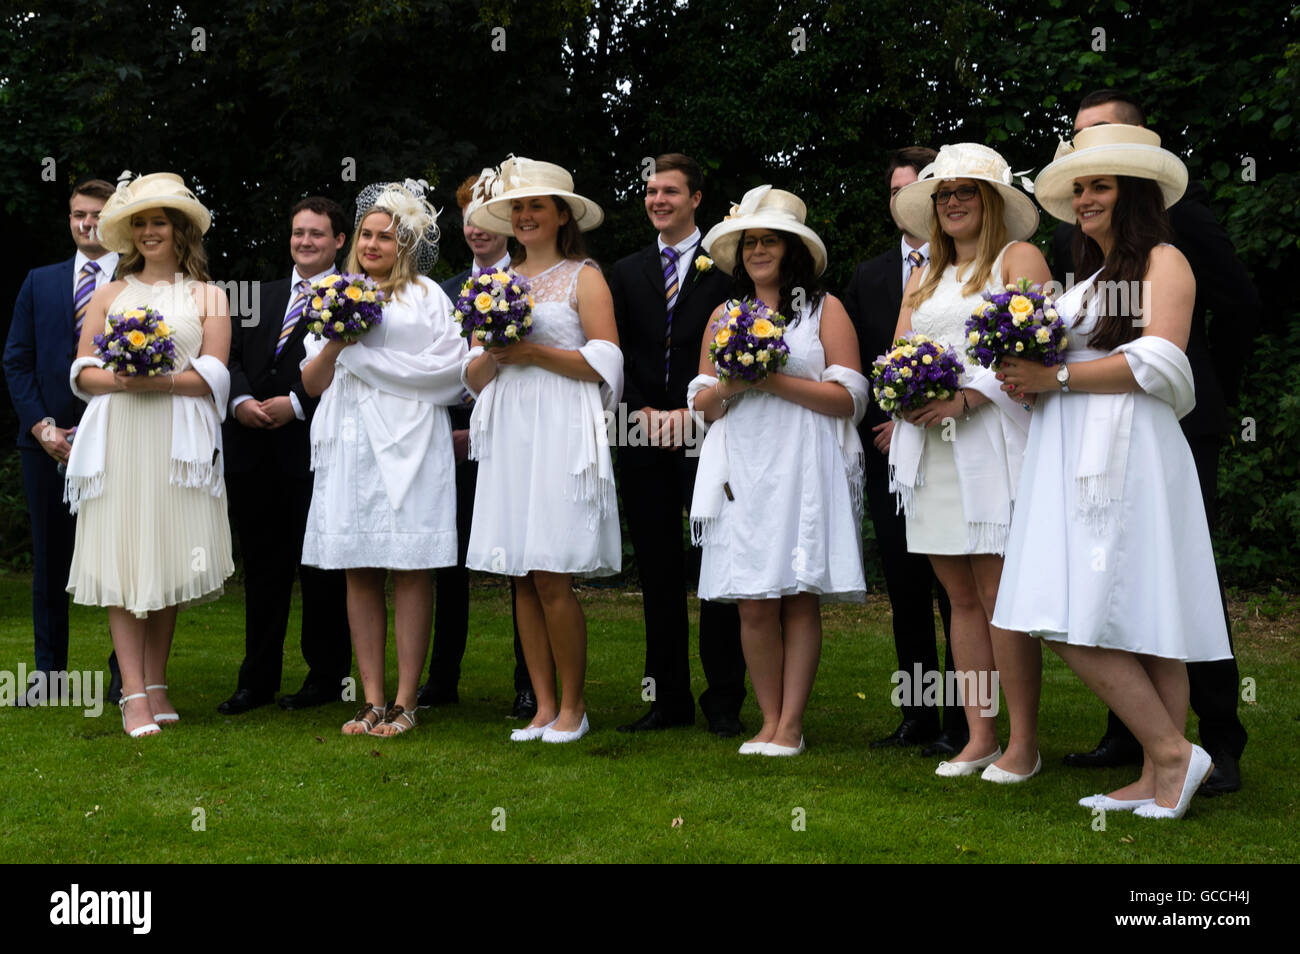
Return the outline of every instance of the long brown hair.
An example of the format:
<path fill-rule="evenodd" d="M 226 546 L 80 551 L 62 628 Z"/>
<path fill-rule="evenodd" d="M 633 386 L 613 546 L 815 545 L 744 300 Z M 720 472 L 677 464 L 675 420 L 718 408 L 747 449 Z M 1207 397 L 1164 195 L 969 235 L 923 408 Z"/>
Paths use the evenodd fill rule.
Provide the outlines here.
<path fill-rule="evenodd" d="M 1072 246 L 1077 275 L 1085 276 L 1102 269 L 1089 293 L 1097 298 L 1098 321 L 1089 339 L 1090 346 L 1099 350 L 1109 350 L 1142 336 L 1141 327 L 1134 320 L 1142 315 L 1142 280 L 1147 270 L 1150 252 L 1159 243 L 1172 241 L 1173 234 L 1160 188 L 1154 180 L 1125 176 L 1117 176 L 1117 197 L 1111 217 L 1112 247 L 1109 256 L 1104 256 L 1098 243 L 1084 234 L 1076 220 Z M 1108 299 L 1120 299 L 1124 305 L 1114 314 L 1107 314 Z M 1126 294 L 1118 295 L 1096 294 L 1097 288 L 1125 289 Z"/>
<path fill-rule="evenodd" d="M 554 203 L 559 214 L 567 212 L 569 217 L 566 223 L 558 227 L 556 235 L 556 245 L 561 257 L 565 259 L 581 261 L 587 258 L 583 238 L 572 210 L 561 196 L 550 195 L 549 197 Z M 520 242 L 511 260 L 511 267 L 517 266 L 526 260 L 527 249 Z"/>
<path fill-rule="evenodd" d="M 202 243 L 202 234 L 197 225 L 181 211 L 168 207 L 161 207 L 173 228 L 173 245 L 178 261 L 179 270 L 193 280 L 205 283 L 210 281 L 206 252 Z M 145 261 L 133 241 L 130 251 L 121 256 L 116 273 L 118 277 L 143 271 Z M 152 211 L 147 209 L 141 212 Z"/>
<path fill-rule="evenodd" d="M 393 267 L 387 277 L 382 280 L 374 279 L 388 300 L 393 300 L 408 285 L 415 283 L 420 276 L 417 266 L 416 246 L 412 245 L 404 251 L 399 245 Z M 365 213 L 352 236 L 345 263 L 345 272 L 362 275 L 365 271 L 360 264 L 357 247 L 362 225 L 367 217 L 375 211 L 389 216 L 396 235 L 396 217 L 388 210 L 376 206 Z"/>
<path fill-rule="evenodd" d="M 1003 216 L 1004 202 L 998 191 L 984 181 L 974 180 L 982 202 L 982 218 L 976 256 L 972 263 L 972 275 L 962 287 L 963 294 L 969 295 L 983 290 L 989 282 L 996 259 L 1007 242 L 1007 231 Z M 939 284 L 947 267 L 956 261 L 955 241 L 941 228 L 939 216 L 934 210 L 930 238 L 930 262 L 922 283 L 906 302 L 908 307 L 915 308 L 931 297 Z"/>

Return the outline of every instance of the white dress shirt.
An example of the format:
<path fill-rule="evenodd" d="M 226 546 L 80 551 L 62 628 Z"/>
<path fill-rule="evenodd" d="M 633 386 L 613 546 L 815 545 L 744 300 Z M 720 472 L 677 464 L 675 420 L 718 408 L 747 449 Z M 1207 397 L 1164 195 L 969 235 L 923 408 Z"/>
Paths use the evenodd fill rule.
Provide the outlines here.
<path fill-rule="evenodd" d="M 511 255 L 507 252 L 488 269 L 481 268 L 476 261 L 471 265 L 471 278 L 485 271 L 506 271 L 510 267 Z"/>
<path fill-rule="evenodd" d="M 903 289 L 906 289 L 913 267 L 912 263 L 908 257 L 913 250 L 904 236 L 900 241 L 902 261 L 902 269 Z M 922 266 L 929 264 L 930 252 L 930 243 L 926 242 L 914 251 L 919 251 L 923 259 Z"/>
<path fill-rule="evenodd" d="M 75 254 L 73 277 L 73 293 L 75 301 L 75 292 L 81 278 L 82 269 L 89 261 L 95 261 L 101 270 L 95 276 L 95 291 L 112 281 L 120 256 L 115 252 L 108 252 L 96 259 L 92 259 L 79 249 Z"/>
<path fill-rule="evenodd" d="M 701 234 L 698 228 L 695 228 L 691 234 L 673 247 L 679 254 L 676 264 L 679 291 L 684 286 L 692 260 L 694 247 L 700 242 Z M 663 251 L 668 247 L 660 235 L 657 239 L 657 243 L 660 254 L 660 270 L 662 275 Z"/>

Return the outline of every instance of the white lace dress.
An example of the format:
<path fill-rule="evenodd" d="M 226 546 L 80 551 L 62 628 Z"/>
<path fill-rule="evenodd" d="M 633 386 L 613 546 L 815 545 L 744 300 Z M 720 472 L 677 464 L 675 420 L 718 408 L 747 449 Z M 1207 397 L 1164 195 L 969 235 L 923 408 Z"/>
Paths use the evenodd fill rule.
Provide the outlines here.
<path fill-rule="evenodd" d="M 727 481 L 732 497 L 720 506 L 715 526 L 705 533 L 698 591 L 701 599 L 729 602 L 745 599 L 770 599 L 802 593 L 816 593 L 825 601 L 861 601 L 866 597 L 861 547 L 860 470 L 857 506 L 837 431 L 837 420 L 767 392 L 751 389 L 742 393 L 727 411 L 724 442 L 706 441 L 701 454 L 725 453 Z M 820 382 L 827 366 L 820 336 L 821 302 L 785 332 L 790 355 L 781 373 Z"/>
<path fill-rule="evenodd" d="M 502 365 L 477 399 L 471 422 L 471 454 L 479 464 L 466 566 L 472 569 L 520 577 L 533 570 L 589 576 L 612 575 L 621 569 L 621 538 L 608 438 L 602 415 L 601 385 L 561 375 L 534 365 Z M 527 341 L 575 351 L 588 343 L 577 311 L 576 291 L 579 272 L 588 262 L 565 260 L 529 280 L 534 301 L 532 330 Z"/>

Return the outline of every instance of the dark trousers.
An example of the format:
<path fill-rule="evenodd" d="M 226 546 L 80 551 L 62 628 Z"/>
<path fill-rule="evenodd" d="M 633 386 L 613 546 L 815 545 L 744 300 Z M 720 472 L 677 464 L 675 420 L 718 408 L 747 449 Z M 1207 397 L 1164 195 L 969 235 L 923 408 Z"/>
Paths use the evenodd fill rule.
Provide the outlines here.
<path fill-rule="evenodd" d="M 937 678 L 926 675 L 938 670 L 933 607 L 937 596 L 946 645 L 945 672 L 953 672 L 951 645 L 949 638 L 951 611 L 947 594 L 937 580 L 928 556 L 908 552 L 906 542 L 906 519 L 897 509 L 895 496 L 888 491 L 887 459 L 864 436 L 867 458 L 865 481 L 866 496 L 892 610 L 893 630 L 899 670 L 912 681 L 919 663 L 924 679 Z M 968 734 L 964 708 L 954 699 L 947 699 L 942 712 L 942 726 L 950 735 L 961 737 Z M 941 728 L 941 713 L 929 707 L 904 705 L 901 713 L 904 720 L 916 720 L 936 732 Z M 951 683 L 945 678 L 941 683 L 945 688 Z"/>
<path fill-rule="evenodd" d="M 470 534 L 478 466 L 475 461 L 466 460 L 457 463 L 455 472 L 457 503 L 458 561 L 457 566 L 438 568 L 435 573 L 436 603 L 428 683 L 440 694 L 454 692 L 458 686 L 461 664 L 466 649 L 469 617 L 469 571 L 464 567 Z M 531 692 L 532 688 L 524 658 L 516 620 L 514 626 L 514 683 L 516 693 Z M 514 615 L 514 584 L 511 580 L 512 619 Z"/>
<path fill-rule="evenodd" d="M 623 449 L 632 461 L 621 462 L 620 477 L 623 508 L 640 575 L 646 631 L 645 676 L 653 680 L 653 706 L 675 720 L 694 720 L 694 699 L 690 685 L 687 589 L 698 584 L 698 551 L 689 550 L 684 534 L 684 514 L 689 510 L 697 462 L 680 451 L 653 449 Z M 699 626 L 700 661 L 709 686 L 699 699 L 701 709 L 710 721 L 718 717 L 737 717 L 745 696 L 745 665 L 740 636 L 739 612 L 735 605 L 701 600 Z"/>
<path fill-rule="evenodd" d="M 352 649 L 347 617 L 346 578 L 343 570 L 324 570 L 299 564 L 313 484 L 311 476 L 295 477 L 274 473 L 227 475 L 232 523 L 239 538 L 246 579 L 246 647 L 237 685 L 259 696 L 273 695 L 280 689 L 284 646 L 295 575 L 300 579 L 302 595 L 301 649 L 309 669 L 304 685 L 325 686 L 341 692 L 341 682 L 351 671 Z"/>
<path fill-rule="evenodd" d="M 1240 760 L 1248 736 L 1238 716 L 1239 674 L 1235 656 L 1225 660 L 1191 663 L 1187 664 L 1191 707 L 1199 719 L 1199 735 L 1202 747 L 1213 754 L 1222 752 Z M 1202 435 L 1189 439 L 1201 489 L 1208 524 L 1213 531 L 1217 509 L 1217 472 L 1220 435 Z M 1109 712 L 1107 735 L 1138 744 L 1129 730 L 1114 713 Z M 1231 626 L 1227 610 L 1226 595 L 1220 582 L 1220 594 L 1231 647 Z"/>
<path fill-rule="evenodd" d="M 58 473 L 57 464 L 43 449 L 20 448 L 23 484 L 30 515 L 33 549 L 32 611 L 34 632 L 34 653 L 36 669 L 47 671 L 61 671 L 67 669 L 69 637 L 69 596 L 66 590 L 74 548 L 76 521 L 63 501 L 63 477 Z"/>

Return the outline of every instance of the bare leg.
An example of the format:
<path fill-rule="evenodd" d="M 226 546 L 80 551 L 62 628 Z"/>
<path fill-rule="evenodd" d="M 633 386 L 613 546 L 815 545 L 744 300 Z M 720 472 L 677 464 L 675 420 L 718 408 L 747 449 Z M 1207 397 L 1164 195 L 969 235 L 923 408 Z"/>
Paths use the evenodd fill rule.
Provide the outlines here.
<path fill-rule="evenodd" d="M 782 694 L 779 721 L 776 733 L 771 741 L 781 746 L 798 747 L 803 736 L 803 718 L 818 668 L 822 638 L 822 630 L 819 598 L 816 594 L 803 593 L 781 599 L 781 623 L 783 646 Z"/>
<path fill-rule="evenodd" d="M 515 611 L 521 646 L 538 705 L 537 713 L 529 725 L 533 727 L 543 727 L 554 721 L 559 713 L 555 662 L 547 632 L 547 625 L 532 573 L 515 579 Z"/>
<path fill-rule="evenodd" d="M 433 608 L 433 587 L 429 570 L 394 571 L 395 607 L 394 629 L 398 661 L 398 689 L 394 702 L 413 713 L 417 706 L 417 686 L 430 639 Z M 375 731 L 378 735 L 396 735 L 399 731 L 394 727 L 386 726 Z"/>
<path fill-rule="evenodd" d="M 167 684 L 166 670 L 177 617 L 177 606 L 151 612 L 144 622 L 145 634 L 145 686 L 162 686 Z M 147 690 L 150 709 L 156 716 L 176 712 L 165 689 Z"/>
<path fill-rule="evenodd" d="M 108 611 L 111 636 L 118 659 L 123 682 L 122 697 L 144 693 L 147 632 L 147 620 L 138 619 L 131 613 L 120 607 L 110 607 Z M 153 721 L 153 716 L 146 697 L 126 702 L 124 708 L 125 728 L 130 731 Z"/>
<path fill-rule="evenodd" d="M 1029 774 L 1038 762 L 1038 717 L 1041 689 L 1041 648 L 1039 640 L 1021 632 L 1007 631 L 991 624 L 1003 563 L 1003 558 L 995 555 L 972 555 L 971 564 L 981 602 L 986 614 L 998 679 L 1006 699 L 1010 726 L 1009 741 L 1002 758 L 995 763 L 1000 769 L 1018 774 Z M 996 702 L 996 689 L 992 689 L 992 698 L 983 701 L 991 707 Z M 982 685 L 994 686 L 992 681 Z"/>
<path fill-rule="evenodd" d="M 958 762 L 972 761 L 989 756 L 997 749 L 996 716 L 988 711 L 992 707 L 980 705 L 979 693 L 970 691 L 969 685 L 972 677 L 978 685 L 979 672 L 990 673 L 994 667 L 987 615 L 980 600 L 969 556 L 929 555 L 935 573 L 949 598 L 951 609 L 950 639 L 955 670 L 959 680 L 964 679 L 963 705 L 969 729 L 969 740 L 966 746 L 950 760 Z"/>
<path fill-rule="evenodd" d="M 741 638 L 743 651 L 756 699 L 763 717 L 763 725 L 750 742 L 771 742 L 775 740 L 781 719 L 784 684 L 784 647 L 781 628 L 781 601 L 777 599 L 762 600 L 740 600 L 738 604 L 741 624 Z"/>
<path fill-rule="evenodd" d="M 365 701 L 382 709 L 386 702 L 384 653 L 387 627 L 387 611 L 384 590 L 386 570 L 374 568 L 346 569 L 348 620 L 362 684 Z"/>
<path fill-rule="evenodd" d="M 587 633 L 585 617 L 572 587 L 572 575 L 537 571 L 533 572 L 533 582 L 543 614 L 552 657 L 559 676 L 562 695 L 554 728 L 557 732 L 573 732 L 579 729 L 585 714 L 584 690 L 587 656 Z"/>

